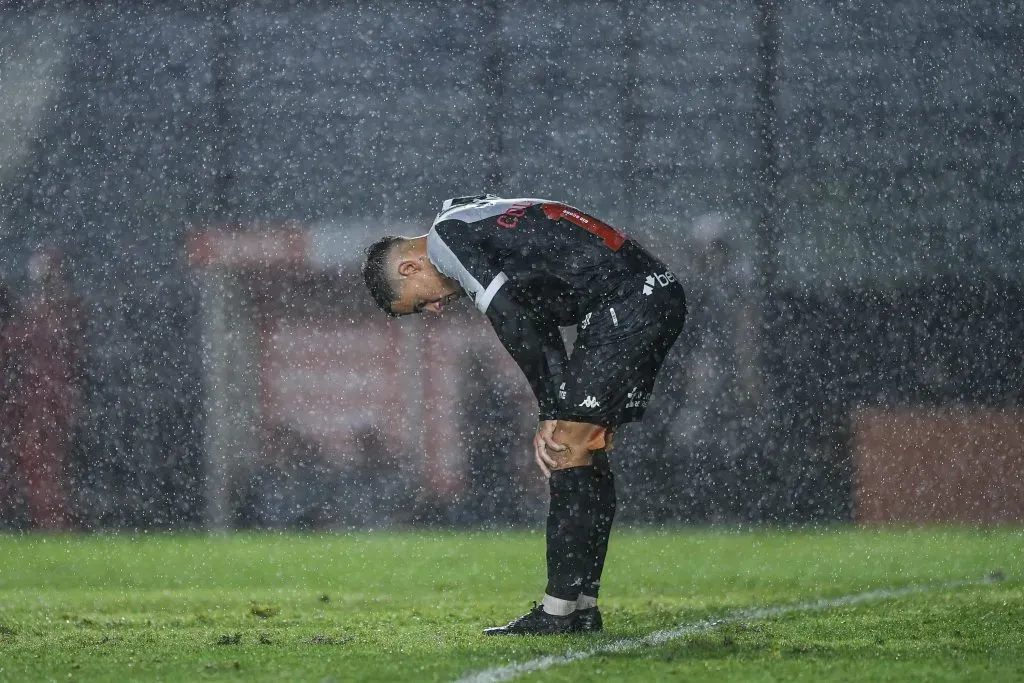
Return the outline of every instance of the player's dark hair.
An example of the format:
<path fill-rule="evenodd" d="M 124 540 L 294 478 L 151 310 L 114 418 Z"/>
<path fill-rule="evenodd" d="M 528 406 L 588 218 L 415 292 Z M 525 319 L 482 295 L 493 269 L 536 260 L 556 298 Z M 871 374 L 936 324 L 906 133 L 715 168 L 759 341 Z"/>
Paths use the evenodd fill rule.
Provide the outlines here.
<path fill-rule="evenodd" d="M 391 303 L 397 298 L 398 294 L 393 277 L 388 271 L 388 263 L 392 250 L 404 238 L 396 236 L 385 236 L 372 244 L 365 250 L 365 257 L 362 267 L 362 272 L 366 286 L 375 303 L 385 312 L 393 316 L 397 316 L 391 309 Z"/>

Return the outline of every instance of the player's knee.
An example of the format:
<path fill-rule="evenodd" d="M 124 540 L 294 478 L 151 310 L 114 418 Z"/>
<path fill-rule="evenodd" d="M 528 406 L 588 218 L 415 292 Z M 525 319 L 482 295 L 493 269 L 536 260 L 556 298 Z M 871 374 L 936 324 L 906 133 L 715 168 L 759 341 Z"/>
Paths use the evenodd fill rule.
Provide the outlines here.
<path fill-rule="evenodd" d="M 594 451 L 604 448 L 608 442 L 609 430 L 603 426 L 594 424 L 559 420 L 556 425 L 553 437 L 554 441 L 565 446 L 565 450 L 551 453 L 556 462 L 556 469 L 566 469 L 572 467 L 589 466 L 593 464 L 593 455 Z"/>
<path fill-rule="evenodd" d="M 604 432 L 606 428 L 600 425 L 588 423 L 559 420 L 556 424 L 554 432 L 554 441 L 571 446 L 584 448 L 599 438 Z"/>

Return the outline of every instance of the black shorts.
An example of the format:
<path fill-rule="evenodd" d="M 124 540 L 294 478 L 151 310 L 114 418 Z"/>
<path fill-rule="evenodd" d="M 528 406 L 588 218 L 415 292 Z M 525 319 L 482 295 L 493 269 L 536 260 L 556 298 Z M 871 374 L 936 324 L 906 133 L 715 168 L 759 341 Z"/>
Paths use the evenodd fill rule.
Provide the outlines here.
<path fill-rule="evenodd" d="M 682 331 L 686 312 L 683 288 L 665 266 L 648 257 L 649 271 L 639 275 L 635 284 L 626 284 L 614 299 L 604 302 L 601 307 L 587 313 L 577 327 L 578 333 L 558 394 L 557 419 L 611 426 L 641 420 L 650 398 L 657 374 L 668 351 Z"/>

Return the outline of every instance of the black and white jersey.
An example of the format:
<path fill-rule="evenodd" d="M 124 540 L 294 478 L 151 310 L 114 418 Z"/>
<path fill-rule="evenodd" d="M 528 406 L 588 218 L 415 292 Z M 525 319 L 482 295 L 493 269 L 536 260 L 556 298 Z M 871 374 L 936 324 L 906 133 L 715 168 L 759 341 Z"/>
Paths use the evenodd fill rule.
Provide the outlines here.
<path fill-rule="evenodd" d="M 446 200 L 428 235 L 428 257 L 441 272 L 459 282 L 481 312 L 486 313 L 495 294 L 507 286 L 514 298 L 538 314 L 555 319 L 562 326 L 574 325 L 603 298 L 613 293 L 636 274 L 630 262 L 618 255 L 627 238 L 621 233 L 600 221 L 562 203 L 530 198 L 505 199 L 489 195 Z"/>
<path fill-rule="evenodd" d="M 501 341 L 525 373 L 539 401 L 541 419 L 554 419 L 557 412 L 557 397 L 568 359 L 558 327 L 580 324 L 591 312 L 624 300 L 647 285 L 644 279 L 667 269 L 634 242 L 607 224 L 563 203 L 534 198 L 503 199 L 489 194 L 446 200 L 427 236 L 427 257 L 441 273 L 459 282 L 474 304 L 488 318 Z"/>

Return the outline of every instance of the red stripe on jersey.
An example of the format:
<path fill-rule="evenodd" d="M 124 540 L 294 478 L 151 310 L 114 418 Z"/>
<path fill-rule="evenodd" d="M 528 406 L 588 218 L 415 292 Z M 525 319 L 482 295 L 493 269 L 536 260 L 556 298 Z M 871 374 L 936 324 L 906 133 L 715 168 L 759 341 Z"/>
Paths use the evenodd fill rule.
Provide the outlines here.
<path fill-rule="evenodd" d="M 540 206 L 548 220 L 556 221 L 563 218 L 576 225 L 601 238 L 612 251 L 618 251 L 627 239 L 625 235 L 603 222 L 591 216 L 582 213 L 565 205 L 556 203 L 545 203 Z"/>

